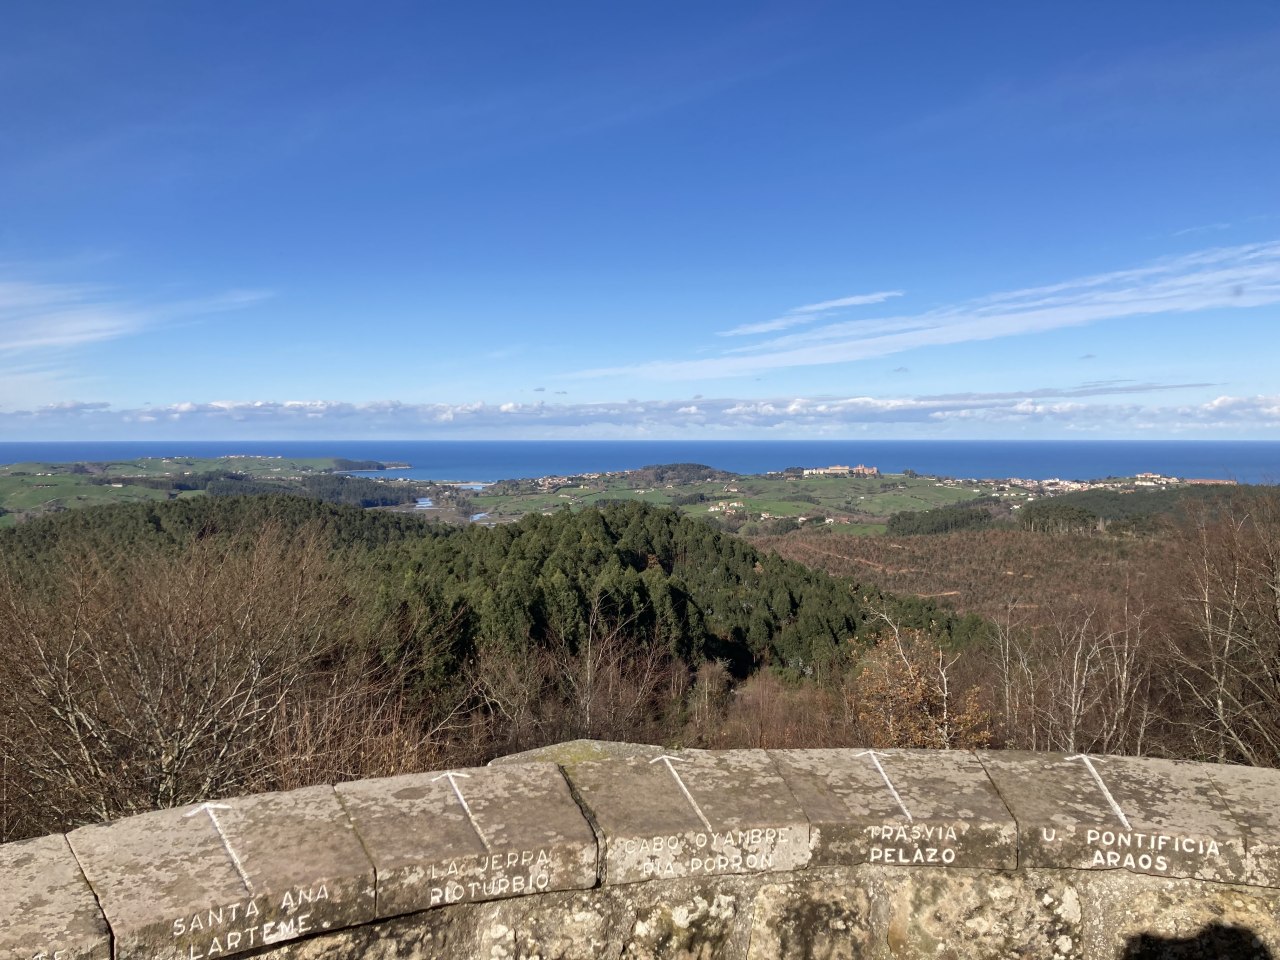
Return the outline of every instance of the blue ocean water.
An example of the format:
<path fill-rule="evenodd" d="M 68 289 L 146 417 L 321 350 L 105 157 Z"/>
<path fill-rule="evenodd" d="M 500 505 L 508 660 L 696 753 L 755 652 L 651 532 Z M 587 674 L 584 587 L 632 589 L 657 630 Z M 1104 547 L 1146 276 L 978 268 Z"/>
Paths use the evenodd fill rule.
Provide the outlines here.
<path fill-rule="evenodd" d="M 1233 479 L 1245 483 L 1280 483 L 1280 442 L 1270 441 L 711 441 L 308 441 L 146 441 L 0 442 L 0 463 L 130 460 L 142 457 L 247 455 L 301 457 L 341 457 L 412 463 L 412 468 L 388 474 L 419 479 L 477 481 L 629 469 L 657 463 L 697 462 L 737 473 L 762 473 L 787 467 L 862 463 L 892 474 L 909 468 L 923 474 L 978 478 L 1091 479 L 1150 471 L 1185 478 Z"/>

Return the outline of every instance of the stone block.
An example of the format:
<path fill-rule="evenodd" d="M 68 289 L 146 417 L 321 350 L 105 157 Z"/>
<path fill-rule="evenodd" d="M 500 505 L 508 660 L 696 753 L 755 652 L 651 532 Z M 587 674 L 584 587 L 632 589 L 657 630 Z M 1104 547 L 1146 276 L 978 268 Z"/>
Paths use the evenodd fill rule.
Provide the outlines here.
<path fill-rule="evenodd" d="M 495 758 L 489 762 L 490 766 L 518 765 L 533 762 L 550 762 L 567 768 L 580 763 L 623 758 L 652 759 L 666 752 L 662 747 L 656 745 L 587 739 L 578 739 L 544 746 Z"/>
<path fill-rule="evenodd" d="M 603 881 L 607 884 L 629 883 L 641 880 L 794 870 L 806 865 L 810 859 L 808 822 L 769 754 L 760 749 L 727 752 L 687 751 L 646 759 L 637 757 L 576 764 L 565 768 L 571 783 L 588 811 L 603 842 Z"/>
<path fill-rule="evenodd" d="M 772 751 L 773 758 L 809 822 L 814 864 L 855 864 L 864 862 L 911 866 L 933 866 L 1011 869 L 1017 866 L 1017 826 L 979 760 L 971 753 L 959 751 L 887 750 L 814 750 Z"/>
<path fill-rule="evenodd" d="M 867 864 L 856 873 L 877 915 L 876 933 L 883 936 L 887 957 L 917 960 L 1082 960 L 1087 957 L 1082 940 L 1084 918 L 1092 908 L 1077 885 L 1082 874 L 1066 871 L 1001 871 L 927 868 L 902 870 Z M 1124 879 L 1148 881 L 1152 878 L 1123 875 Z M 1118 960 L 1114 955 L 1105 955 L 1105 960 Z"/>
<path fill-rule="evenodd" d="M 412 775 L 338 785 L 336 789 L 376 867 L 378 879 L 377 915 L 386 917 L 437 906 L 591 887 L 597 883 L 597 847 L 594 833 L 576 803 L 558 766 L 547 763 L 532 763 L 516 766 L 481 768 L 433 774 Z"/>
<path fill-rule="evenodd" d="M 808 960 L 858 960 L 872 955 L 872 908 L 865 888 L 826 881 L 800 882 L 764 885 L 756 895 L 752 915 L 753 925 L 746 960 L 775 960 L 788 957 L 802 957 Z"/>
<path fill-rule="evenodd" d="M 150 813 L 74 831 L 68 837 L 114 933 L 116 960 L 143 958 L 210 960 L 372 920 L 375 902 L 374 870 L 331 787 L 321 786 L 282 793 L 258 795 Z"/>
<path fill-rule="evenodd" d="M 110 932 L 90 888 L 64 836 L 57 835 L 0 846 L 0 957 L 4 960 L 111 960 Z"/>
<path fill-rule="evenodd" d="M 1245 882 L 1259 886 L 1280 887 L 1280 769 L 1205 764 L 1203 768 L 1215 785 L 1235 820 L 1245 827 L 1247 849 Z"/>
<path fill-rule="evenodd" d="M 1141 758 L 1013 752 L 979 754 L 994 784 L 1019 825 L 1020 864 L 1025 867 L 1063 867 L 1081 869 L 1120 869 L 1171 877 L 1185 877 L 1222 882 L 1242 882 L 1245 874 L 1246 842 L 1243 828 L 1235 821 L 1202 764 Z"/>

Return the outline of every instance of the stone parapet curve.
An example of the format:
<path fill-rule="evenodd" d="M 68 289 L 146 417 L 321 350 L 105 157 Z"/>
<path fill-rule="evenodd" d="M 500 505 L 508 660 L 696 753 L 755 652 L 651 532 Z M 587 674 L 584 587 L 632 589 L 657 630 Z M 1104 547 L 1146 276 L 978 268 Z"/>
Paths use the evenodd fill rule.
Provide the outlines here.
<path fill-rule="evenodd" d="M 1280 771 L 1127 757 L 1038 753 L 846 749 L 700 751 L 580 741 L 495 761 L 489 767 L 411 775 L 207 802 L 0 846 L 0 960 L 215 960 L 243 955 L 415 958 L 480 956 L 1148 957 L 1190 945 L 1211 954 L 1280 958 Z"/>

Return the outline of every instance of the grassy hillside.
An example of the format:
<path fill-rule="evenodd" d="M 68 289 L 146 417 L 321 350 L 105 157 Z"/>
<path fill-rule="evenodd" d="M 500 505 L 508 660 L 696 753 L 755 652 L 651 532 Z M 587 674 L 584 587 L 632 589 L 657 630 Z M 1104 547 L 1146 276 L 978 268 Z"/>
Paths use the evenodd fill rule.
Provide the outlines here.
<path fill-rule="evenodd" d="M 542 481 L 510 481 L 488 487 L 474 498 L 475 507 L 497 520 L 607 502 L 636 501 L 675 508 L 688 515 L 709 518 L 738 532 L 764 532 L 775 520 L 824 522 L 829 518 L 860 533 L 879 532 L 894 513 L 930 509 L 996 495 L 996 485 L 974 481 L 948 481 L 908 475 L 889 475 L 877 477 L 791 476 L 776 474 L 735 476 L 695 465 L 681 465 L 687 469 L 675 472 L 653 467 L 623 474 L 597 475 Z M 1019 491 L 1003 491 L 1010 503 L 1022 502 L 1027 496 Z"/>
<path fill-rule="evenodd" d="M 217 458 L 144 458 L 134 461 L 67 463 L 23 463 L 0 466 L 0 528 L 35 517 L 91 506 L 181 499 L 192 497 L 286 493 L 363 507 L 383 507 L 412 504 L 420 497 L 428 497 L 451 519 L 465 519 L 470 513 L 465 493 L 454 488 L 402 480 L 378 480 L 342 475 L 343 470 L 384 468 L 386 464 L 337 458 L 296 459 L 236 456 Z"/>

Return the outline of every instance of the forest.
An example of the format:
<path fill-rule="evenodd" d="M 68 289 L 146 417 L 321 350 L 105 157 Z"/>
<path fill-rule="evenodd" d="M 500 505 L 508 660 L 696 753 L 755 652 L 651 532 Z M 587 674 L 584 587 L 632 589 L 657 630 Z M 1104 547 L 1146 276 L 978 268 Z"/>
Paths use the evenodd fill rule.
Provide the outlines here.
<path fill-rule="evenodd" d="M 0 682 L 10 694 L 0 705 L 0 842 L 211 797 L 476 763 L 513 751 L 581 736 L 706 747 L 880 746 L 1017 748 L 1141 754 L 1275 766 L 1280 762 L 1280 499 L 1275 488 L 1246 488 L 1229 497 L 1184 501 L 1142 530 L 1115 535 L 1090 524 L 999 527 L 950 519 L 882 537 L 853 537 L 825 527 L 747 541 L 670 509 L 635 501 L 534 515 L 496 527 L 449 525 L 421 517 L 279 494 L 205 497 L 88 508 L 49 515 L 0 532 Z"/>

